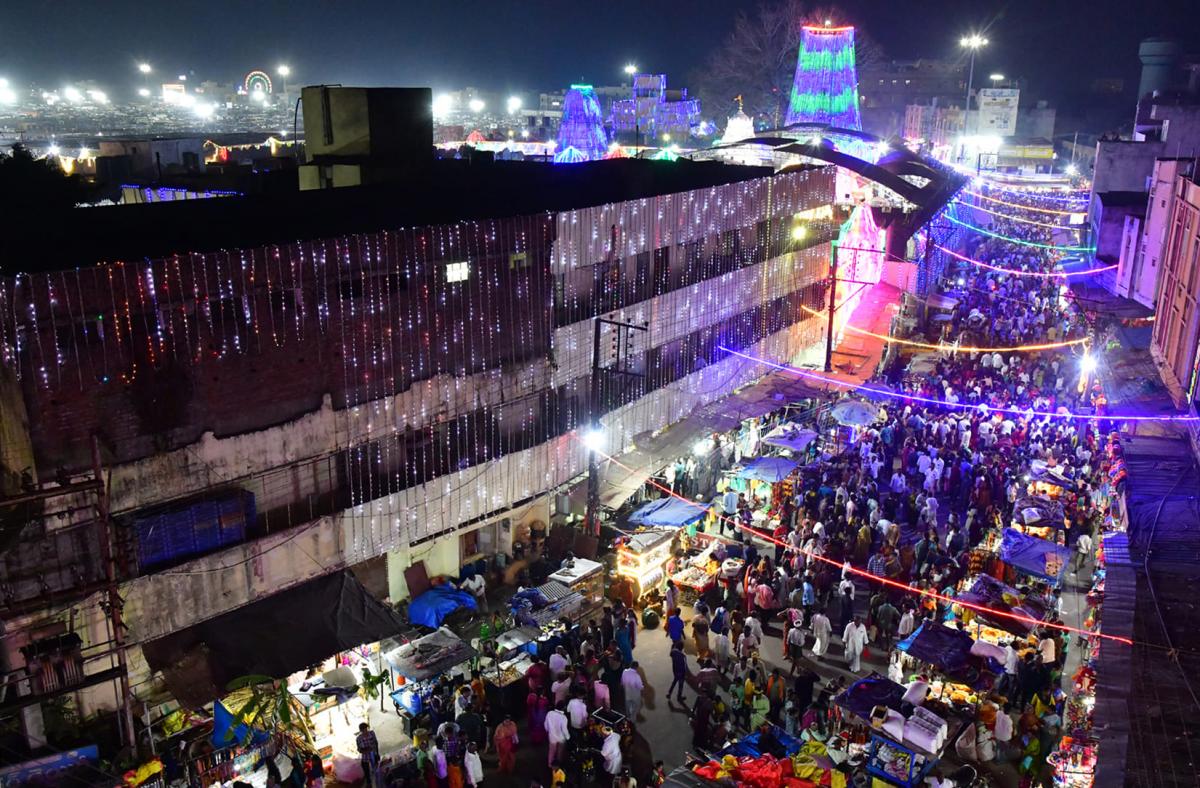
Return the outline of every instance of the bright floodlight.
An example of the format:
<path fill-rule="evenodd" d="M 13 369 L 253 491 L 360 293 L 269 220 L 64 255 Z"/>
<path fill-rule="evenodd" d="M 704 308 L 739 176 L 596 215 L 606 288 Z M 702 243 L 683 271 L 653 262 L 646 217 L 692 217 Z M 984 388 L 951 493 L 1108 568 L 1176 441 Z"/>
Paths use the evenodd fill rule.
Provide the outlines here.
<path fill-rule="evenodd" d="M 530 135 L 529 131 L 526 129 L 522 129 L 521 132 L 521 136 L 523 139 L 527 139 Z"/>
<path fill-rule="evenodd" d="M 988 39 L 978 34 L 971 34 L 960 39 L 960 45 L 966 48 L 973 49 L 977 49 L 988 44 Z"/>
<path fill-rule="evenodd" d="M 631 63 L 624 66 L 624 72 L 628 75 L 634 75 L 637 71 L 637 66 Z"/>
<path fill-rule="evenodd" d="M 485 107 L 485 102 L 478 98 L 474 98 L 469 101 L 468 108 L 474 113 L 482 112 Z"/>
<path fill-rule="evenodd" d="M 1004 80 L 1004 75 L 999 73 L 994 73 L 989 76 L 990 80 L 998 82 Z"/>
<path fill-rule="evenodd" d="M 152 69 L 151 65 L 147 62 L 139 63 L 137 67 L 139 72 L 143 74 L 147 74 L 151 73 Z"/>
<path fill-rule="evenodd" d="M 148 97 L 152 94 L 149 88 L 141 87 L 143 88 L 139 88 L 137 92 L 140 97 Z"/>
<path fill-rule="evenodd" d="M 705 438 L 696 442 L 692 448 L 692 453 L 697 457 L 702 457 L 706 455 L 715 448 L 715 444 L 712 438 Z"/>
<path fill-rule="evenodd" d="M 201 119 L 209 119 L 214 115 L 216 108 L 216 104 L 205 102 L 195 103 L 192 109 L 194 114 Z"/>
<path fill-rule="evenodd" d="M 289 76 L 291 72 L 289 66 L 285 64 L 278 65 L 276 70 L 279 75 L 285 77 Z"/>
<path fill-rule="evenodd" d="M 793 240 L 800 241 L 804 240 L 807 236 L 808 230 L 806 226 L 802 224 L 797 224 L 792 230 L 791 235 Z"/>
<path fill-rule="evenodd" d="M 453 97 L 448 94 L 440 94 L 434 97 L 432 105 L 432 109 L 434 117 L 443 117 L 447 115 L 453 107 Z"/>
<path fill-rule="evenodd" d="M 18 95 L 8 84 L 6 80 L 0 80 L 0 104 L 7 105 L 12 105 L 17 103 L 18 99 Z"/>
<path fill-rule="evenodd" d="M 73 102 L 79 102 L 83 100 L 83 94 L 76 88 L 69 86 L 64 88 L 63 94 L 66 99 Z"/>
<path fill-rule="evenodd" d="M 589 451 L 598 451 L 602 450 L 605 444 L 605 437 L 602 430 L 593 427 L 585 430 L 582 434 L 581 438 L 584 445 Z"/>
<path fill-rule="evenodd" d="M 60 154 L 60 150 L 59 145 L 53 144 L 48 147 L 48 154 L 51 156 L 57 156 Z"/>
<path fill-rule="evenodd" d="M 1097 361 L 1095 357 L 1089 354 L 1085 354 L 1082 358 L 1080 364 L 1081 370 L 1084 374 L 1089 375 L 1095 372 L 1097 368 Z"/>
<path fill-rule="evenodd" d="M 92 99 L 95 103 L 102 104 L 108 103 L 108 98 L 105 92 L 100 90 L 88 90 L 87 93 L 88 97 Z"/>
<path fill-rule="evenodd" d="M 1074 176 L 1078 174 L 1078 168 L 1074 163 L 1066 165 L 1068 166 L 1064 169 L 1067 175 Z"/>
<path fill-rule="evenodd" d="M 514 113 L 520 109 L 523 103 L 521 98 L 518 96 L 512 96 L 507 99 L 506 105 L 507 111 L 510 114 Z"/>

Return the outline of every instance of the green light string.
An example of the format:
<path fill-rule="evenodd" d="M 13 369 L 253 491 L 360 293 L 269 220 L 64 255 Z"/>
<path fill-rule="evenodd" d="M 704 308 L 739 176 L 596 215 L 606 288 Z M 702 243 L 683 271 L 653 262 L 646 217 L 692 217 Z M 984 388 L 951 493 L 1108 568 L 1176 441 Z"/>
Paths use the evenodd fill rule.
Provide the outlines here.
<path fill-rule="evenodd" d="M 824 111 L 834 114 L 839 114 L 847 111 L 857 104 L 857 94 L 854 88 L 850 87 L 837 94 L 819 93 L 808 92 L 802 93 L 797 92 L 792 95 L 791 108 L 794 113 L 814 114 Z"/>
<path fill-rule="evenodd" d="M 806 71 L 844 71 L 855 67 L 856 61 L 854 46 L 850 45 L 837 50 L 827 50 L 811 51 L 802 49 L 800 55 L 800 68 Z"/>
<path fill-rule="evenodd" d="M 1030 247 L 1053 249 L 1065 251 L 1094 252 L 1095 246 L 1064 246 L 1027 241 L 1013 238 L 989 231 L 947 215 L 945 218 L 952 222 L 984 235 L 1015 244 Z"/>

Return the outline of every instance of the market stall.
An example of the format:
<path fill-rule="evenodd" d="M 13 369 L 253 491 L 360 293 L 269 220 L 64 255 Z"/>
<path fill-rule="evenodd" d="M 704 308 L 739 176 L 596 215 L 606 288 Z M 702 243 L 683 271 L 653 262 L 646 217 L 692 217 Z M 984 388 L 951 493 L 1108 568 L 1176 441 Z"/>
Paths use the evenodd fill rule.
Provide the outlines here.
<path fill-rule="evenodd" d="M 648 594 L 659 589 L 665 581 L 667 563 L 672 559 L 672 546 L 677 531 L 659 528 L 640 532 L 621 538 L 617 553 L 617 574 L 632 584 L 634 602 L 639 601 Z"/>
<path fill-rule="evenodd" d="M 1071 554 L 1069 548 L 1046 540 L 1024 534 L 1012 528 L 1006 528 L 1002 533 L 999 549 L 999 556 L 1005 564 L 1020 572 L 1045 580 L 1055 587 L 1059 586 L 1067 569 Z"/>
<path fill-rule="evenodd" d="M 680 527 L 701 521 L 707 515 L 707 506 L 682 500 L 669 496 L 645 503 L 629 515 L 627 519 L 630 524 L 649 528 Z"/>
<path fill-rule="evenodd" d="M 963 722 L 943 704 L 913 697 L 906 687 L 874 673 L 852 684 L 834 700 L 843 711 L 844 719 L 868 728 L 870 739 L 865 770 L 871 775 L 887 782 L 907 788 L 919 785 L 939 761 L 946 748 L 952 745 L 965 726 Z"/>
<path fill-rule="evenodd" d="M 792 451 L 798 454 L 806 452 L 810 446 L 818 437 L 818 433 L 813 430 L 804 428 L 797 424 L 789 422 L 778 426 L 764 437 L 763 443 Z"/>
<path fill-rule="evenodd" d="M 714 557 L 714 553 L 719 541 L 710 535 L 698 534 L 693 546 L 692 554 L 686 557 L 678 570 L 670 578 L 678 590 L 680 603 L 692 606 L 704 593 L 716 586 L 720 565 Z"/>
<path fill-rule="evenodd" d="M 1052 541 L 1056 540 L 1057 532 L 1066 530 L 1067 520 L 1063 505 L 1060 501 L 1043 495 L 1032 495 L 1018 498 L 1013 505 L 1012 526 L 1023 533 Z"/>
<path fill-rule="evenodd" d="M 739 478 L 775 484 L 782 481 L 792 474 L 799 465 L 797 461 L 781 457 L 759 457 L 749 462 L 736 473 Z"/>
<path fill-rule="evenodd" d="M 391 693 L 392 702 L 408 734 L 417 727 L 416 722 L 426 711 L 437 682 L 444 677 L 468 676 L 471 664 L 479 652 L 448 629 L 443 627 L 430 634 L 409 642 L 390 640 L 380 644 L 384 659 L 393 671 L 403 679 L 398 689 Z"/>
<path fill-rule="evenodd" d="M 936 680 L 929 685 L 930 697 L 957 707 L 973 707 L 978 700 L 977 691 L 991 687 L 994 677 L 1003 671 L 1003 664 L 995 661 L 996 653 L 990 644 L 981 644 L 968 634 L 952 626 L 926 621 L 908 637 L 896 645 L 897 651 L 929 666 Z"/>
<path fill-rule="evenodd" d="M 570 558 L 566 565 L 550 575 L 547 580 L 558 583 L 583 596 L 581 617 L 589 611 L 602 604 L 604 596 L 604 578 L 603 565 L 597 561 L 581 558 Z"/>
<path fill-rule="evenodd" d="M 1019 616 L 1026 620 L 971 610 L 964 610 L 964 617 L 970 617 L 970 632 L 978 639 L 984 639 L 988 642 L 999 643 L 1004 637 L 986 630 L 1001 630 L 1006 634 L 1027 637 L 1036 625 L 1029 621 L 1041 621 L 1046 618 L 1047 608 L 1041 601 L 988 575 L 979 574 L 965 579 L 960 585 L 961 590 L 956 598 L 962 602 Z"/>
<path fill-rule="evenodd" d="M 1078 488 L 1073 480 L 1067 476 L 1059 466 L 1049 464 L 1041 460 L 1032 460 L 1030 469 L 1029 476 L 1030 493 L 1036 495 L 1043 495 L 1055 498 L 1062 494 L 1063 490 L 1074 491 Z"/>

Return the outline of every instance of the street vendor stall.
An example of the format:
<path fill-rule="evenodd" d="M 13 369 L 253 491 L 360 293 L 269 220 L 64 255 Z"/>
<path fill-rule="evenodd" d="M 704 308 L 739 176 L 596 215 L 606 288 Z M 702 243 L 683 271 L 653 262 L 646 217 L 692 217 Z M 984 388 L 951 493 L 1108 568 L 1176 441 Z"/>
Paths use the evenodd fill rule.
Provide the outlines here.
<path fill-rule="evenodd" d="M 662 585 L 666 577 L 665 569 L 672 556 L 672 546 L 676 532 L 673 530 L 657 529 L 636 533 L 622 539 L 617 552 L 617 574 L 632 583 L 634 601 L 639 600 Z"/>
<path fill-rule="evenodd" d="M 1058 500 L 1042 495 L 1032 495 L 1018 498 L 1013 505 L 1012 526 L 1023 533 L 1049 540 L 1054 541 L 1058 532 L 1066 529 L 1067 523 L 1063 505 Z"/>
<path fill-rule="evenodd" d="M 701 521 L 707 515 L 707 507 L 702 504 L 687 502 L 674 497 L 667 497 L 645 503 L 629 515 L 627 519 L 630 524 L 649 528 L 680 527 Z"/>
<path fill-rule="evenodd" d="M 843 711 L 845 719 L 867 726 L 871 737 L 866 766 L 867 773 L 884 781 L 907 788 L 919 785 L 939 761 L 946 748 L 952 745 L 965 726 L 963 722 L 946 707 L 935 702 L 914 703 L 906 700 L 906 687 L 874 673 L 852 684 L 834 700 Z"/>
<path fill-rule="evenodd" d="M 409 642 L 391 640 L 381 643 L 383 658 L 394 672 L 403 678 L 401 685 L 391 696 L 395 709 L 405 723 L 406 730 L 410 731 L 415 727 L 413 722 L 426 711 L 437 679 L 451 675 L 469 676 L 470 662 L 479 655 L 475 649 L 447 628 L 443 627 L 430 634 Z"/>
<path fill-rule="evenodd" d="M 719 541 L 708 534 L 698 534 L 694 548 L 701 548 L 696 552 L 684 559 L 681 567 L 670 578 L 678 589 L 680 602 L 691 606 L 705 593 L 716 585 L 720 565 L 713 556 Z"/>
<path fill-rule="evenodd" d="M 1018 571 L 1045 580 L 1057 588 L 1060 584 L 1067 569 L 1070 558 L 1070 548 L 1024 534 L 1012 528 L 1007 528 L 1003 531 L 999 549 L 999 556 L 1004 563 Z"/>
<path fill-rule="evenodd" d="M 797 424 L 791 422 L 780 425 L 765 436 L 763 443 L 792 451 L 798 454 L 806 452 L 812 442 L 818 438 L 818 433 L 813 430 L 801 427 Z"/>
<path fill-rule="evenodd" d="M 997 653 L 991 644 L 980 644 L 969 635 L 953 626 L 926 621 L 911 635 L 896 645 L 897 651 L 932 668 L 934 680 L 929 685 L 929 696 L 966 712 L 978 702 L 977 692 L 992 687 L 995 676 L 1003 672 L 1003 665 L 995 660 Z"/>
<path fill-rule="evenodd" d="M 777 483 L 782 481 L 790 475 L 800 464 L 796 461 L 781 457 L 759 457 L 746 464 L 737 474 L 739 478 L 770 483 Z"/>
<path fill-rule="evenodd" d="M 1064 490 L 1073 491 L 1077 489 L 1076 483 L 1066 475 L 1059 466 L 1052 466 L 1041 460 L 1034 460 L 1031 464 L 1029 475 L 1030 490 L 1032 494 L 1058 497 Z"/>
<path fill-rule="evenodd" d="M 1004 635 L 1028 636 L 1035 626 L 1047 616 L 1046 606 L 1037 599 L 988 575 L 980 574 L 965 579 L 960 585 L 961 590 L 956 597 L 961 602 L 1012 614 L 1022 619 L 972 610 L 964 610 L 964 615 L 971 612 L 969 630 L 975 638 L 998 644 L 1005 639 Z"/>
<path fill-rule="evenodd" d="M 566 566 L 549 575 L 548 580 L 559 583 L 582 596 L 584 612 L 601 604 L 604 597 L 604 580 L 603 565 L 596 561 L 580 558 L 570 558 Z"/>

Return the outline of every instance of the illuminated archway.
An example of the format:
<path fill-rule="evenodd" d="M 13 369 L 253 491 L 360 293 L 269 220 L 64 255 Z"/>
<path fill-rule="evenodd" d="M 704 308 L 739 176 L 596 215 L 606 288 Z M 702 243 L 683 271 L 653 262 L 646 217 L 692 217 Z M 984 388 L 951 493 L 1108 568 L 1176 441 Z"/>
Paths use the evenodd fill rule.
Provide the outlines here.
<path fill-rule="evenodd" d="M 248 95 L 258 90 L 267 94 L 272 93 L 272 83 L 268 74 L 260 70 L 254 70 L 246 74 L 243 83 L 243 89 Z"/>

